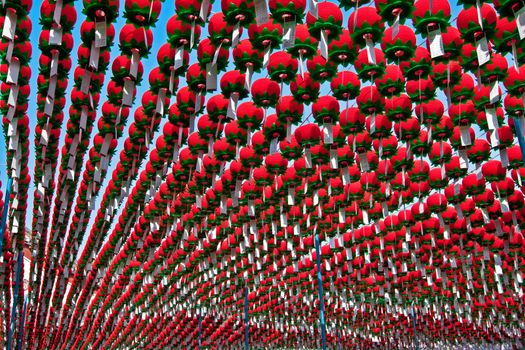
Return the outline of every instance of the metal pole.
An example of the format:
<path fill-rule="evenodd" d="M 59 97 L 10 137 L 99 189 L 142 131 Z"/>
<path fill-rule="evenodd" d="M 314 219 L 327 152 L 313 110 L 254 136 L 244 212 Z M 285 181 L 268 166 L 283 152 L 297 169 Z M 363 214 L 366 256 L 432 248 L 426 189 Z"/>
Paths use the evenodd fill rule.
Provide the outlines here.
<path fill-rule="evenodd" d="M 201 338 L 202 326 L 201 313 L 199 310 L 198 321 L 198 349 L 200 350 L 201 348 Z"/>
<path fill-rule="evenodd" d="M 12 342 L 12 338 L 15 326 L 15 322 L 17 306 L 19 290 L 21 270 L 23 262 L 23 251 L 19 251 L 18 256 L 17 266 L 16 277 L 13 296 L 13 302 L 10 321 L 10 325 L 7 342 L 7 350 L 11 350 Z"/>
<path fill-rule="evenodd" d="M 8 178 L 5 195 L 4 204 L 2 215 L 0 223 L 0 256 L 2 256 L 2 250 L 4 237 L 5 227 L 6 226 L 8 210 L 9 210 L 10 195 L 12 184 L 12 178 Z"/>
<path fill-rule="evenodd" d="M 316 262 L 317 264 L 317 275 L 318 287 L 320 310 L 320 315 L 319 315 L 321 331 L 322 349 L 326 350 L 327 346 L 326 335 L 326 329 L 324 313 L 324 297 L 322 279 L 321 269 L 320 250 L 320 246 L 319 237 L 317 233 L 315 233 Z"/>
<path fill-rule="evenodd" d="M 416 322 L 415 317 L 414 308 L 412 308 L 412 319 L 413 323 L 414 337 L 414 341 L 415 349 L 418 350 L 419 350 L 419 346 L 417 337 Z"/>
<path fill-rule="evenodd" d="M 245 301 L 244 305 L 245 317 L 245 350 L 249 350 L 249 313 L 248 294 L 248 288 L 246 285 L 245 290 Z"/>
<path fill-rule="evenodd" d="M 522 152 L 522 156 L 524 164 L 525 164 L 525 140 L 523 136 L 523 130 L 521 130 L 521 128 L 520 119 L 516 117 L 513 118 L 517 138 L 519 143 L 519 146 Z"/>
<path fill-rule="evenodd" d="M 21 350 L 22 346 L 23 336 L 25 320 L 26 315 L 27 301 L 27 297 L 26 295 L 24 302 L 23 310 L 20 325 L 20 329 L 19 333 L 17 346 L 17 350 Z"/>

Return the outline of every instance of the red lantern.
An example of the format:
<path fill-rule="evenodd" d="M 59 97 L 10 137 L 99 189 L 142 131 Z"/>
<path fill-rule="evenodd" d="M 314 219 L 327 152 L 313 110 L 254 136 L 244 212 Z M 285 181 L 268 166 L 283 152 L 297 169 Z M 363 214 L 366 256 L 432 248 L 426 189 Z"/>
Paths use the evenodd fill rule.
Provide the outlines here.
<path fill-rule="evenodd" d="M 147 0 L 141 0 L 137 1 L 133 0 L 125 0 L 125 17 L 130 20 L 137 24 L 142 25 L 153 25 L 157 20 L 160 14 L 161 8 L 161 0 L 155 0 L 151 1 Z"/>
<path fill-rule="evenodd" d="M 368 86 L 363 88 L 362 87 L 360 94 L 357 96 L 356 101 L 358 103 L 359 109 L 363 114 L 379 113 L 383 110 L 384 106 L 384 99 L 375 86 Z"/>
<path fill-rule="evenodd" d="M 404 94 L 397 96 L 393 96 L 390 98 L 385 99 L 385 114 L 389 119 L 389 120 L 394 122 L 397 121 L 402 121 L 410 118 L 412 110 L 412 104 L 409 97 Z"/>
<path fill-rule="evenodd" d="M 250 102 L 246 102 L 239 105 L 237 109 L 237 119 L 240 127 L 247 129 L 249 134 L 253 130 L 257 130 L 260 128 L 262 121 L 264 117 L 264 111 L 260 108 L 257 107 L 254 103 Z"/>
<path fill-rule="evenodd" d="M 235 0 L 231 1 L 225 0 L 221 0 L 221 8 L 225 18 L 226 22 L 233 26 L 237 24 L 244 26 L 252 22 L 255 18 L 254 3 L 250 1 L 242 0 Z"/>
<path fill-rule="evenodd" d="M 260 107 L 268 108 L 269 107 L 275 107 L 280 97 L 280 89 L 279 84 L 272 80 L 268 78 L 260 78 L 253 83 L 251 88 L 251 92 L 254 104 Z"/>
<path fill-rule="evenodd" d="M 283 34 L 283 30 L 280 24 L 271 18 L 265 23 L 260 25 L 256 24 L 250 24 L 248 31 L 250 41 L 256 49 L 262 51 L 266 50 L 275 49 L 280 45 Z"/>
<path fill-rule="evenodd" d="M 401 70 L 398 65 L 388 65 L 383 76 L 375 79 L 375 83 L 379 90 L 384 96 L 388 96 L 397 95 L 403 91 L 405 83 L 405 79 Z"/>
<path fill-rule="evenodd" d="M 487 39 L 492 38 L 495 31 L 497 15 L 493 7 L 487 4 L 483 3 L 479 6 L 472 6 L 464 9 L 459 13 L 456 21 L 457 27 L 461 33 L 462 37 L 468 42 L 473 43 L 485 35 Z M 482 23 L 479 23 L 480 19 Z"/>
<path fill-rule="evenodd" d="M 348 22 L 348 26 L 350 34 L 354 42 L 361 47 L 365 47 L 367 44 L 373 46 L 373 43 L 380 41 L 384 34 L 384 22 L 374 7 L 361 7 L 351 13 Z"/>
<path fill-rule="evenodd" d="M 438 29 L 443 31 L 448 27 L 451 16 L 451 9 L 448 0 L 416 0 L 414 5 L 413 18 L 413 22 L 416 29 L 416 33 L 420 34 L 425 37 L 432 31 Z"/>
<path fill-rule="evenodd" d="M 214 60 L 215 55 L 218 49 L 217 61 L 216 59 L 217 70 L 221 71 L 225 70 L 228 64 L 229 54 L 229 50 L 226 48 L 217 46 L 214 46 L 208 38 L 201 40 L 198 46 L 197 52 L 199 64 L 201 65 L 201 68 L 206 69 L 206 64 L 211 64 Z"/>
<path fill-rule="evenodd" d="M 331 81 L 330 85 L 332 92 L 333 96 L 340 100 L 347 101 L 355 98 L 359 94 L 360 88 L 360 82 L 357 75 L 355 73 L 348 71 L 339 71 L 335 77 Z"/>
<path fill-rule="evenodd" d="M 153 35 L 151 29 L 146 29 L 143 27 L 139 27 L 132 24 L 125 24 L 122 28 L 119 35 L 119 40 L 121 44 L 122 50 L 125 54 L 132 55 L 133 49 L 137 49 L 141 57 L 147 56 L 152 46 L 153 40 Z"/>
<path fill-rule="evenodd" d="M 301 61 L 305 59 L 313 57 L 313 56 L 317 51 L 318 42 L 310 33 L 307 25 L 303 24 L 297 24 L 295 31 L 295 44 L 287 51 L 295 58 L 299 58 Z"/>
<path fill-rule="evenodd" d="M 339 37 L 334 39 L 329 42 L 328 48 L 329 60 L 336 63 L 341 65 L 346 66 L 354 63 L 358 53 L 358 47 L 353 42 L 350 33 L 347 29 L 343 29 Z"/>
<path fill-rule="evenodd" d="M 304 77 L 301 75 L 297 75 L 295 80 L 290 83 L 290 89 L 295 99 L 299 102 L 309 104 L 317 99 L 319 95 L 320 87 L 320 82 L 315 81 L 311 78 L 309 73 L 305 73 Z"/>
<path fill-rule="evenodd" d="M 327 60 L 318 53 L 318 54 L 311 58 L 307 60 L 306 64 L 309 73 L 312 78 L 313 79 L 320 82 L 324 82 L 332 79 L 336 74 L 337 70 L 337 66 L 334 62 Z"/>
<path fill-rule="evenodd" d="M 291 132 L 291 124 L 298 124 L 302 120 L 304 109 L 303 103 L 299 103 L 291 96 L 283 96 L 277 103 L 276 110 L 277 116 L 280 122 L 287 125 L 287 130 Z"/>
<path fill-rule="evenodd" d="M 254 48 L 250 40 L 244 38 L 233 50 L 233 55 L 234 59 L 235 67 L 242 72 L 246 72 L 250 69 L 254 72 L 260 72 L 263 66 L 263 54 L 261 51 Z"/>
<path fill-rule="evenodd" d="M 394 37 L 393 27 L 388 28 L 385 32 L 381 45 L 387 59 L 391 62 L 398 63 L 401 61 L 409 61 L 413 56 L 417 46 L 416 43 L 416 37 L 412 29 L 406 26 L 402 25 L 398 29 L 398 33 Z"/>
<path fill-rule="evenodd" d="M 312 13 L 308 12 L 306 20 L 310 33 L 317 39 L 323 40 L 321 32 L 324 32 L 327 40 L 326 44 L 327 46 L 329 41 L 338 37 L 342 30 L 343 15 L 338 5 L 330 2 L 322 2 L 317 5 L 317 16 L 312 15 Z"/>
<path fill-rule="evenodd" d="M 363 49 L 359 53 L 355 63 L 355 68 L 360 78 L 365 81 L 373 81 L 375 78 L 380 77 L 385 73 L 386 63 L 383 52 L 376 48 L 372 48 L 374 58 L 371 59 L 367 50 Z"/>
<path fill-rule="evenodd" d="M 271 79 L 278 82 L 283 82 L 288 83 L 294 79 L 298 69 L 298 64 L 297 60 L 288 53 L 284 51 L 278 51 L 280 52 L 273 53 L 270 57 L 267 69 L 268 69 L 268 73 Z"/>
<path fill-rule="evenodd" d="M 306 0 L 269 0 L 268 5 L 273 18 L 280 23 L 283 23 L 289 21 L 294 21 L 301 24 L 301 21 L 304 16 L 306 5 Z"/>
<path fill-rule="evenodd" d="M 334 97 L 330 96 L 321 96 L 312 106 L 312 112 L 315 120 L 319 125 L 328 124 L 334 124 L 337 122 L 339 115 L 339 103 Z"/>

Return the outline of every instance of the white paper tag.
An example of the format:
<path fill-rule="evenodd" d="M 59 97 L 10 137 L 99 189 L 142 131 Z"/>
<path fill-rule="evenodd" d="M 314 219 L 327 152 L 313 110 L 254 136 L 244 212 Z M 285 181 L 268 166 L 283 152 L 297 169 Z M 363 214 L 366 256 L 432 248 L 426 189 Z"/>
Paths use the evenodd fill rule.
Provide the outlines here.
<path fill-rule="evenodd" d="M 233 49 L 234 48 L 238 45 L 240 37 L 240 22 L 237 22 L 233 28 L 231 45 Z"/>
<path fill-rule="evenodd" d="M 490 139 L 491 147 L 498 147 L 500 144 L 499 134 L 498 134 L 497 130 L 494 130 L 490 135 Z"/>
<path fill-rule="evenodd" d="M 516 23 L 518 30 L 520 40 L 523 40 L 525 37 L 525 6 L 522 6 L 515 14 L 516 19 Z"/>
<path fill-rule="evenodd" d="M 41 134 L 40 143 L 43 145 L 47 145 L 49 140 L 49 134 L 46 125 L 46 127 L 42 129 Z"/>
<path fill-rule="evenodd" d="M 321 35 L 319 43 L 319 49 L 322 57 L 328 60 L 328 35 L 326 30 L 321 30 Z"/>
<path fill-rule="evenodd" d="M 208 13 L 210 2 L 209 0 L 203 0 L 201 4 L 201 6 L 199 14 L 200 19 L 205 22 L 207 21 Z"/>
<path fill-rule="evenodd" d="M 57 76 L 54 76 L 49 78 L 49 84 L 48 89 L 47 96 L 53 99 L 55 98 L 55 94 L 57 82 Z"/>
<path fill-rule="evenodd" d="M 183 66 L 183 62 L 184 46 L 180 46 L 176 48 L 176 49 L 174 61 L 174 70 L 176 70 Z"/>
<path fill-rule="evenodd" d="M 53 97 L 47 96 L 44 108 L 44 114 L 47 116 L 51 117 L 53 113 L 54 101 Z"/>
<path fill-rule="evenodd" d="M 363 154 L 359 154 L 359 158 L 360 166 L 362 172 L 368 172 L 370 169 L 369 164 L 366 153 L 361 153 Z"/>
<path fill-rule="evenodd" d="M 135 83 L 130 79 L 125 79 L 124 83 L 123 92 L 122 105 L 130 107 L 132 106 Z"/>
<path fill-rule="evenodd" d="M 89 88 L 91 84 L 92 71 L 86 70 L 85 69 L 81 84 L 80 91 L 86 94 L 89 92 Z"/>
<path fill-rule="evenodd" d="M 133 48 L 132 53 L 130 68 L 130 72 L 129 70 L 130 77 L 131 77 L 136 80 L 137 79 L 139 63 L 140 63 L 140 55 L 138 50 L 134 49 Z"/>
<path fill-rule="evenodd" d="M 490 95 L 490 102 L 491 104 L 495 104 L 500 101 L 499 84 L 498 80 L 495 80 L 495 81 L 491 83 Z"/>
<path fill-rule="evenodd" d="M 312 168 L 312 165 L 311 152 L 309 148 L 305 148 L 304 152 L 305 154 L 305 160 L 306 168 Z"/>
<path fill-rule="evenodd" d="M 62 32 L 62 27 L 56 27 L 58 28 L 53 28 L 50 30 L 49 39 L 49 44 L 52 45 L 56 45 L 60 46 L 62 43 L 62 36 L 63 30 Z"/>
<path fill-rule="evenodd" d="M 375 48 L 374 43 L 372 40 L 368 39 L 366 39 L 366 50 L 368 59 L 368 63 L 373 65 L 377 64 L 376 61 Z"/>
<path fill-rule="evenodd" d="M 61 0 L 57 0 L 55 3 L 55 7 L 53 15 L 53 20 L 56 24 L 60 25 L 62 12 L 63 5 L 63 1 Z"/>
<path fill-rule="evenodd" d="M 14 48 L 14 41 L 9 41 L 5 60 L 9 63 L 11 62 L 13 52 Z"/>
<path fill-rule="evenodd" d="M 487 39 L 484 35 L 482 38 L 477 41 L 476 42 L 476 51 L 478 59 L 479 66 L 481 66 L 490 61 L 490 51 L 488 45 Z"/>
<path fill-rule="evenodd" d="M 392 27 L 392 39 L 396 38 L 399 32 L 400 20 L 400 15 L 399 13 L 396 17 Z"/>
<path fill-rule="evenodd" d="M 460 168 L 463 169 L 468 169 L 468 158 L 466 150 L 462 149 L 457 151 L 460 159 Z M 459 216 L 460 215 L 458 211 L 458 218 Z"/>
<path fill-rule="evenodd" d="M 235 94 L 232 94 L 229 99 L 228 107 L 227 112 L 227 118 L 234 119 L 236 118 L 236 113 L 239 95 Z"/>
<path fill-rule="evenodd" d="M 18 59 L 13 59 L 9 65 L 6 81 L 8 84 L 12 84 L 15 85 L 18 83 L 18 79 L 20 68 L 20 63 Z"/>
<path fill-rule="evenodd" d="M 105 20 L 97 21 L 95 23 L 95 47 L 99 48 L 104 47 L 107 45 L 107 24 L 105 18 L 103 19 Z"/>
<path fill-rule="evenodd" d="M 472 141 L 470 135 L 470 127 L 468 126 L 460 126 L 460 131 L 461 145 L 464 146 L 468 146 L 472 144 Z"/>
<path fill-rule="evenodd" d="M 445 54 L 444 49 L 441 30 L 439 28 L 428 33 L 428 38 L 430 46 L 430 48 L 431 58 L 435 58 L 443 56 Z"/>
<path fill-rule="evenodd" d="M 506 148 L 500 148 L 499 152 L 500 156 L 500 159 L 503 167 L 506 168 L 508 167 L 509 163 L 508 153 Z"/>
<path fill-rule="evenodd" d="M 164 114 L 165 102 L 167 91 L 165 88 L 161 88 L 157 97 L 157 102 L 155 112 L 156 113 L 159 115 L 163 115 Z M 200 100 L 199 96 L 198 95 L 197 98 L 199 102 Z"/>
<path fill-rule="evenodd" d="M 295 189 L 292 187 L 288 187 L 287 202 L 288 205 L 291 206 L 295 205 Z"/>
<path fill-rule="evenodd" d="M 208 63 L 206 67 L 206 90 L 209 91 L 215 91 L 217 88 L 217 65 L 210 63 Z"/>
<path fill-rule="evenodd" d="M 316 0 L 309 0 L 309 11 L 312 16 L 316 18 L 318 18 L 318 1 Z"/>
<path fill-rule="evenodd" d="M 342 173 L 343 185 L 347 186 L 346 185 L 350 184 L 351 180 L 350 177 L 349 168 L 345 166 L 342 170 Z"/>
<path fill-rule="evenodd" d="M 2 37 L 8 40 L 13 41 L 15 36 L 17 20 L 17 16 L 15 11 L 12 9 L 8 8 L 6 11 L 3 28 Z"/>
<path fill-rule="evenodd" d="M 100 55 L 100 48 L 96 47 L 95 43 L 92 43 L 91 50 L 90 49 L 89 67 L 90 67 L 95 70 L 98 70 L 99 59 Z"/>
<path fill-rule="evenodd" d="M 330 149 L 330 167 L 333 169 L 337 169 L 338 167 L 338 154 L 337 149 Z"/>
<path fill-rule="evenodd" d="M 15 86 L 11 86 L 8 99 L 8 105 L 11 106 L 16 107 L 19 90 L 19 86 L 17 85 L 13 85 Z"/>
<path fill-rule="evenodd" d="M 82 106 L 81 111 L 80 123 L 79 125 L 82 130 L 86 130 L 87 124 L 87 106 Z"/>
<path fill-rule="evenodd" d="M 263 64 L 263 68 L 267 68 L 269 61 L 271 50 L 271 46 L 268 46 L 264 51 Z"/>
<path fill-rule="evenodd" d="M 12 120 L 8 125 L 7 136 L 10 137 L 14 136 L 17 132 L 17 126 L 18 124 L 16 120 L 13 122 Z"/>
<path fill-rule="evenodd" d="M 254 0 L 254 4 L 256 17 L 256 21 L 257 25 L 261 25 L 267 23 L 269 20 L 268 11 L 267 7 L 266 0 Z"/>
<path fill-rule="evenodd" d="M 331 124 L 324 124 L 323 133 L 323 137 L 325 145 L 326 144 L 332 144 L 333 142 L 333 125 Z"/>
<path fill-rule="evenodd" d="M 101 147 L 101 152 L 100 150 L 101 155 L 107 156 L 111 142 L 113 138 L 113 134 L 109 133 L 105 135 L 103 143 Z"/>
<path fill-rule="evenodd" d="M 253 73 L 253 66 L 251 65 L 249 65 L 246 70 L 245 77 L 245 89 L 249 91 L 251 90 L 252 81 Z"/>
<path fill-rule="evenodd" d="M 283 27 L 282 50 L 286 50 L 294 46 L 295 40 L 295 36 L 296 22 L 294 21 L 286 21 L 288 22 L 284 22 Z"/>

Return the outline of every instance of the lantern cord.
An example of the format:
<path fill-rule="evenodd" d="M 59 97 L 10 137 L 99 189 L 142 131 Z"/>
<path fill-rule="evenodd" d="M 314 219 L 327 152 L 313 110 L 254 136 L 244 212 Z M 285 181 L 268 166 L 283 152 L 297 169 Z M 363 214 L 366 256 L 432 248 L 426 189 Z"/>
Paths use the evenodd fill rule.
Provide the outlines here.
<path fill-rule="evenodd" d="M 4 205 L 1 219 L 0 224 L 0 258 L 2 255 L 2 251 L 4 236 L 5 228 L 7 220 L 7 216 L 9 208 L 10 196 L 12 185 L 12 179 L 10 176 L 8 179 L 4 201 Z"/>
<path fill-rule="evenodd" d="M 326 341 L 326 329 L 324 313 L 324 303 L 323 288 L 321 271 L 320 248 L 319 236 L 316 231 L 315 236 L 316 259 L 317 267 L 317 276 L 319 299 L 320 313 L 319 317 L 321 330 L 322 350 L 326 350 L 327 346 Z"/>
<path fill-rule="evenodd" d="M 11 350 L 12 340 L 14 330 L 16 321 L 16 316 L 18 297 L 19 293 L 20 281 L 21 272 L 23 265 L 23 251 L 18 251 L 18 256 L 15 285 L 13 292 L 13 303 L 11 312 L 10 325 L 7 342 L 6 350 Z"/>
<path fill-rule="evenodd" d="M 244 295 L 245 299 L 244 301 L 245 321 L 245 350 L 249 350 L 249 313 L 248 294 L 248 288 L 249 287 L 245 286 L 244 291 Z"/>

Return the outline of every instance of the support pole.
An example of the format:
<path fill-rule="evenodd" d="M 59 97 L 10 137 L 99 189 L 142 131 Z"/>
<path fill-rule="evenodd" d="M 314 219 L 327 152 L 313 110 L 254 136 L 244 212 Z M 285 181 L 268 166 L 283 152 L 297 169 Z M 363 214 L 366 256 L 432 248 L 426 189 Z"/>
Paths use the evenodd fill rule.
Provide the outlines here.
<path fill-rule="evenodd" d="M 419 350 L 419 346 L 417 337 L 416 322 L 415 317 L 414 308 L 412 308 L 412 319 L 413 323 L 414 337 L 414 345 L 416 350 Z"/>
<path fill-rule="evenodd" d="M 20 282 L 21 271 L 23 262 L 23 251 L 18 251 L 18 257 L 15 284 L 13 294 L 13 302 L 10 321 L 10 325 L 7 342 L 7 350 L 11 350 L 13 333 L 14 331 L 16 320 L 16 314 L 18 298 Z"/>
<path fill-rule="evenodd" d="M 22 348 L 22 344 L 24 331 L 24 327 L 26 314 L 27 302 L 28 298 L 26 295 L 24 302 L 23 311 L 20 324 L 20 330 L 18 336 L 17 350 L 21 350 Z"/>
<path fill-rule="evenodd" d="M 518 140 L 519 146 L 521 150 L 524 164 L 525 166 L 525 140 L 523 134 L 523 130 L 521 130 L 521 128 L 520 119 L 516 117 L 513 118 L 514 122 L 514 125 L 516 133 L 516 136 Z"/>
<path fill-rule="evenodd" d="M 202 326 L 201 313 L 199 309 L 198 320 L 198 350 L 202 349 L 201 348 L 201 338 Z"/>
<path fill-rule="evenodd" d="M 321 269 L 320 248 L 319 236 L 316 231 L 315 236 L 316 259 L 317 267 L 317 273 L 318 289 L 319 297 L 320 313 L 319 317 L 321 330 L 322 350 L 326 350 L 327 346 L 326 341 L 326 329 L 324 313 L 324 297 L 322 279 Z"/>
<path fill-rule="evenodd" d="M 248 294 L 248 288 L 246 285 L 244 294 L 245 298 L 244 308 L 245 314 L 245 350 L 249 350 L 249 313 Z"/>
<path fill-rule="evenodd" d="M 4 201 L 4 205 L 1 219 L 0 224 L 0 256 L 2 256 L 2 252 L 3 244 L 5 229 L 7 221 L 7 216 L 9 208 L 10 196 L 10 194 L 12 186 L 12 178 L 8 178 L 5 195 Z"/>

